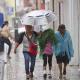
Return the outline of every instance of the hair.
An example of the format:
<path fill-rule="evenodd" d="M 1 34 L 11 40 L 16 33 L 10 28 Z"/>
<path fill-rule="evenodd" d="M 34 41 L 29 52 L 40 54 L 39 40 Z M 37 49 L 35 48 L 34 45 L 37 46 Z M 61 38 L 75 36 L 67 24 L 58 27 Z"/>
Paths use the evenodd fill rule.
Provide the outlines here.
<path fill-rule="evenodd" d="M 64 24 L 60 24 L 58 28 L 58 32 L 60 29 L 64 29 L 65 31 L 65 25 Z"/>
<path fill-rule="evenodd" d="M 7 22 L 9 21 L 4 21 L 3 26 L 2 24 L 2 28 L 6 25 L 10 24 Z"/>

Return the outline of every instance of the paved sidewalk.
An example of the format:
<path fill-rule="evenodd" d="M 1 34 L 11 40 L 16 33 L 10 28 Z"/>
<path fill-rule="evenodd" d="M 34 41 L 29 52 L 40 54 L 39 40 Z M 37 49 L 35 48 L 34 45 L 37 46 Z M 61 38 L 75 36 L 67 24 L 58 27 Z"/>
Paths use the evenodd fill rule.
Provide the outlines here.
<path fill-rule="evenodd" d="M 22 49 L 21 46 L 20 46 L 16 55 L 13 53 L 13 48 L 12 51 L 11 55 L 12 59 L 10 60 L 8 60 L 7 64 L 5 66 L 4 72 L 5 72 L 4 76 L 4 80 L 26 80 L 26 77 L 24 65 L 24 58 L 22 53 Z M 78 66 L 68 66 L 67 71 L 67 79 L 63 79 L 66 80 L 80 80 L 80 72 L 78 70 Z M 43 77 L 43 68 L 42 65 L 43 67 L 42 63 L 43 63 L 41 59 L 39 59 L 39 56 L 37 56 L 35 68 L 34 75 L 34 80 L 44 80 Z M 59 72 L 58 67 L 56 63 L 55 57 L 54 56 L 53 61 L 52 75 L 52 79 L 48 79 L 48 78 L 45 80 L 58 80 Z"/>
<path fill-rule="evenodd" d="M 4 61 L 0 59 L 0 80 L 3 80 L 4 74 Z"/>

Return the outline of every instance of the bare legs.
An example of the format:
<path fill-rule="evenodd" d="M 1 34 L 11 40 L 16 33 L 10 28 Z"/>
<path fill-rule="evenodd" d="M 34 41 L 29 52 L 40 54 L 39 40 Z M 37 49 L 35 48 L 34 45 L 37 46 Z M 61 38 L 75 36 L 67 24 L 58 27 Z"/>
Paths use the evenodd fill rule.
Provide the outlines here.
<path fill-rule="evenodd" d="M 67 65 L 68 64 L 64 63 L 64 67 L 62 67 L 62 63 L 60 63 L 58 64 L 60 73 L 59 79 L 60 78 L 61 80 L 62 76 L 62 75 L 66 75 L 66 69 Z"/>

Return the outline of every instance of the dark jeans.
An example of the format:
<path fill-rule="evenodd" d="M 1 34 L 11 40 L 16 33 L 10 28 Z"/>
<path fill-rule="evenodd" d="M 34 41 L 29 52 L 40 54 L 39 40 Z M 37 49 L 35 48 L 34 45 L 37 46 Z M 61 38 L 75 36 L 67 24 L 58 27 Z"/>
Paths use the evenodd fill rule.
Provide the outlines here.
<path fill-rule="evenodd" d="M 11 51 L 12 45 L 9 39 L 5 37 L 1 37 L 2 42 L 7 44 L 9 47 L 7 56 L 8 55 L 9 56 Z"/>
<path fill-rule="evenodd" d="M 29 74 L 29 72 L 33 73 L 35 65 L 36 56 L 33 56 L 28 53 L 30 52 L 24 51 L 23 52 L 23 53 L 25 61 L 25 66 L 26 74 Z M 29 67 L 29 63 L 31 60 L 31 65 Z M 30 72 L 29 70 L 30 68 Z"/>
<path fill-rule="evenodd" d="M 48 59 L 49 69 L 50 71 L 52 67 L 52 56 L 54 55 L 51 55 L 43 54 L 43 67 L 46 67 L 47 65 L 47 61 Z"/>

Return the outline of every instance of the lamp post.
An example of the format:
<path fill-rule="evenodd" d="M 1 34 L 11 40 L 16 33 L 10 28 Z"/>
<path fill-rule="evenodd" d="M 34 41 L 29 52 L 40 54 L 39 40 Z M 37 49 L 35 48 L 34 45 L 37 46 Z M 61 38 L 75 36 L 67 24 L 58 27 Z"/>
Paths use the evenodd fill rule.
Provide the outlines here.
<path fill-rule="evenodd" d="M 16 16 L 17 18 L 16 12 L 16 8 L 17 4 L 16 6 L 16 0 L 15 1 L 15 17 L 13 21 L 14 26 L 15 30 L 14 28 L 15 32 L 15 39 L 19 38 L 18 37 L 18 24 L 17 20 Z"/>

